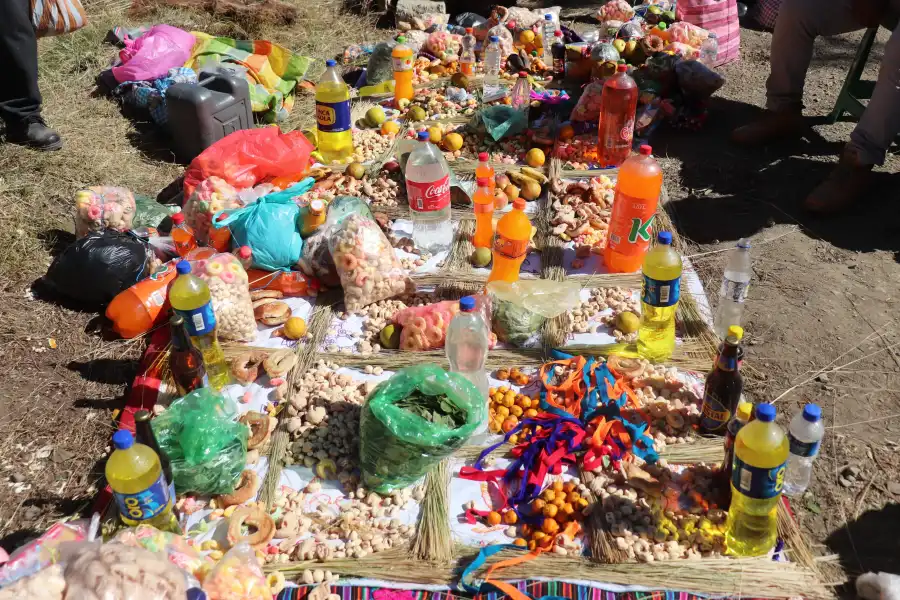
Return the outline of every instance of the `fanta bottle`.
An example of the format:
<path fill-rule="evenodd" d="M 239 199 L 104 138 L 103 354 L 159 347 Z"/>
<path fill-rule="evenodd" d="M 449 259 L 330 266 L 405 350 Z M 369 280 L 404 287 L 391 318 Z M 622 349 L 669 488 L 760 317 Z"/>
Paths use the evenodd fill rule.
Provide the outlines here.
<path fill-rule="evenodd" d="M 638 88 L 634 79 L 628 75 L 626 65 L 618 65 L 616 74 L 605 82 L 602 90 L 599 126 L 599 141 L 598 148 L 601 164 L 606 167 L 616 167 L 622 164 L 631 153 L 636 109 L 638 97 Z"/>
<path fill-rule="evenodd" d="M 148 332 L 159 319 L 167 314 L 168 298 L 168 287 L 177 275 L 174 261 L 170 261 L 160 270 L 119 293 L 107 307 L 106 316 L 113 324 L 113 328 L 122 338 L 130 339 Z"/>
<path fill-rule="evenodd" d="M 493 220 L 494 198 L 486 178 L 477 178 L 477 188 L 473 198 L 476 226 L 473 238 L 473 245 L 477 248 L 491 248 L 493 240 Z"/>
<path fill-rule="evenodd" d="M 611 272 L 635 272 L 640 268 L 652 237 L 652 226 L 662 185 L 663 175 L 661 168 L 651 154 L 653 149 L 648 145 L 641 145 L 639 154 L 631 157 L 623 163 L 619 170 L 604 259 L 607 269 Z"/>
<path fill-rule="evenodd" d="M 526 204 L 525 200 L 517 197 L 513 202 L 513 209 L 498 220 L 497 229 L 493 249 L 493 266 L 487 282 L 500 280 L 512 283 L 519 280 L 520 269 L 526 255 L 531 235 L 531 224 L 524 211 Z"/>
<path fill-rule="evenodd" d="M 392 51 L 392 55 L 394 80 L 395 107 L 400 99 L 410 100 L 414 97 L 413 78 L 413 62 L 414 58 L 412 49 L 405 44 L 406 40 L 405 36 L 400 36 L 397 40 L 398 43 Z"/>
<path fill-rule="evenodd" d="M 259 290 L 263 289 L 280 291 L 286 296 L 310 296 L 315 295 L 318 289 L 318 281 L 305 275 L 298 271 L 282 271 L 274 272 L 257 269 L 247 269 L 250 290 Z"/>
<path fill-rule="evenodd" d="M 336 61 L 330 59 L 325 62 L 327 67 L 316 87 L 316 112 L 318 151 L 326 163 L 347 161 L 353 153 L 353 144 L 351 126 L 350 95 L 349 88 L 337 71 Z"/>
<path fill-rule="evenodd" d="M 209 242 L 211 247 L 212 247 L 218 252 L 228 252 L 230 248 L 231 236 L 230 228 L 226 227 L 217 228 L 213 227 L 211 229 Z M 222 221 L 229 216 L 223 212 L 215 219 L 217 222 Z"/>
<path fill-rule="evenodd" d="M 475 172 L 476 180 L 483 178 L 488 179 L 488 184 L 492 195 L 493 195 L 496 185 L 494 168 L 490 166 L 489 159 L 489 154 L 486 152 L 480 152 L 478 155 L 478 159 L 479 163 Z"/>
<path fill-rule="evenodd" d="M 183 213 L 179 212 L 171 216 L 172 224 L 171 235 L 176 251 L 180 257 L 184 257 L 190 252 L 195 249 L 198 245 L 192 228 L 185 223 L 185 217 Z"/>

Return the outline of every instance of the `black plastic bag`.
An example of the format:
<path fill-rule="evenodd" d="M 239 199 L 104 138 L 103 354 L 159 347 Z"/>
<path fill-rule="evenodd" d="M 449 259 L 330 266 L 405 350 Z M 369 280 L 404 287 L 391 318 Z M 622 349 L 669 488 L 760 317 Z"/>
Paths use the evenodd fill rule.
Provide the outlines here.
<path fill-rule="evenodd" d="M 120 292 L 128 288 L 148 274 L 148 263 L 150 255 L 147 245 L 132 235 L 111 230 L 91 232 L 68 247 L 50 265 L 45 280 L 58 294 L 82 304 L 87 308 L 102 309 Z"/>
<path fill-rule="evenodd" d="M 464 28 L 476 28 L 486 26 L 488 19 L 475 13 L 469 12 L 465 12 L 455 16 L 453 20 L 455 24 Z"/>

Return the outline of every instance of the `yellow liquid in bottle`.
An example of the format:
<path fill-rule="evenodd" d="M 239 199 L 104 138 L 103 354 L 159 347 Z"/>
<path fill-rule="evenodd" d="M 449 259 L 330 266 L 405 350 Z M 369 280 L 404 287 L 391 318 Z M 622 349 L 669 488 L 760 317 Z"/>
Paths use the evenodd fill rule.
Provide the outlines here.
<path fill-rule="evenodd" d="M 659 243 L 645 257 L 642 268 L 644 280 L 644 288 L 642 293 L 641 318 L 638 334 L 638 351 L 640 355 L 654 362 L 663 362 L 671 356 L 675 345 L 675 326 L 677 306 L 680 293 L 680 279 L 682 272 L 682 263 L 681 258 L 671 245 Z"/>
<path fill-rule="evenodd" d="M 173 511 L 174 498 L 169 497 L 169 487 L 163 476 L 159 458 L 151 448 L 142 444 L 133 443 L 133 438 L 127 434 L 133 445 L 125 449 L 116 449 L 107 462 L 105 469 L 106 479 L 113 491 L 122 521 L 127 525 L 132 526 L 147 524 L 162 530 L 180 533 L 180 529 Z M 119 431 L 114 437 L 114 441 L 119 436 L 129 432 Z"/>
<path fill-rule="evenodd" d="M 353 147 L 352 130 L 347 116 L 347 130 L 334 132 L 324 130 L 321 124 L 323 119 L 328 122 L 336 118 L 340 121 L 340 115 L 335 114 L 341 111 L 342 103 L 346 103 L 346 109 L 349 116 L 349 105 L 350 95 L 348 86 L 342 82 L 320 81 L 317 86 L 316 96 L 317 108 L 317 120 L 320 124 L 317 128 L 318 149 L 325 163 L 330 163 L 335 161 L 343 162 L 349 159 L 353 153 Z M 336 111 L 335 104 L 339 104 Z"/>
<path fill-rule="evenodd" d="M 178 274 L 169 291 L 169 300 L 172 308 L 183 316 L 193 344 L 202 354 L 210 387 L 218 391 L 231 382 L 229 368 L 214 331 L 201 335 L 194 335 L 195 327 L 202 327 L 212 313 L 210 291 L 204 280 L 189 274 Z"/>

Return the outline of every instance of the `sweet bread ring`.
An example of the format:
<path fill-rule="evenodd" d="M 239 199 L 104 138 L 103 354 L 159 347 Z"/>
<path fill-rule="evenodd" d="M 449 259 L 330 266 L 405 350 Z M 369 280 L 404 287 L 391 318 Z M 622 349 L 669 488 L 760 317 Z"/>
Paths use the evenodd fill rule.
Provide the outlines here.
<path fill-rule="evenodd" d="M 297 356 L 294 350 L 286 349 L 280 349 L 270 353 L 263 363 L 263 367 L 270 378 L 282 377 L 288 373 L 297 363 Z"/>
<path fill-rule="evenodd" d="M 265 511 L 259 508 L 243 506 L 234 511 L 228 522 L 227 538 L 229 543 L 232 547 L 242 542 L 246 542 L 255 549 L 263 551 L 275 535 L 275 524 L 271 516 Z M 246 535 L 242 535 L 242 528 L 245 524 L 250 527 L 255 527 L 256 531 Z"/>
<path fill-rule="evenodd" d="M 255 471 L 246 468 L 241 474 L 237 485 L 232 493 L 221 495 L 217 497 L 217 505 L 221 508 L 226 508 L 230 506 L 242 504 L 251 499 L 254 495 L 259 482 L 259 478 Z"/>

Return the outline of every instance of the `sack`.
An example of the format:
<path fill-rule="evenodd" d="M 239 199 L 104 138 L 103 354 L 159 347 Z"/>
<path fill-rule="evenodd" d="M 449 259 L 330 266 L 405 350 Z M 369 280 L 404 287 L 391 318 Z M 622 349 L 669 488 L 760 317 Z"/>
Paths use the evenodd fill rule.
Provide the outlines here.
<path fill-rule="evenodd" d="M 186 223 L 192 228 L 197 241 L 201 244 L 208 244 L 213 215 L 235 208 L 243 208 L 246 204 L 241 198 L 237 190 L 226 181 L 216 176 L 212 176 L 197 185 L 186 199 L 183 208 Z"/>
<path fill-rule="evenodd" d="M 83 304 L 85 308 L 102 309 L 118 294 L 134 284 L 149 273 L 148 264 L 151 254 L 145 244 L 132 235 L 111 230 L 92 232 L 76 241 L 55 258 L 48 270 L 45 280 L 59 294 Z"/>
<path fill-rule="evenodd" d="M 362 408 L 360 418 L 360 462 L 365 486 L 379 493 L 386 493 L 398 487 L 406 487 L 416 482 L 441 460 L 462 446 L 484 420 L 486 403 L 473 383 L 458 373 L 449 373 L 434 364 L 423 364 L 400 369 L 391 378 L 377 386 Z M 447 401 L 466 412 L 465 425 L 455 428 L 431 422 L 396 405 L 416 390 L 426 395 L 447 395 Z"/>
<path fill-rule="evenodd" d="M 126 188 L 111 186 L 95 186 L 76 192 L 75 197 L 76 210 L 75 221 L 76 238 L 83 237 L 92 231 L 110 229 L 123 232 L 133 228 L 133 220 L 136 210 L 135 196 Z"/>
<path fill-rule="evenodd" d="M 191 261 L 192 273 L 207 283 L 217 324 L 217 332 L 220 339 L 237 341 L 250 342 L 255 339 L 257 328 L 249 287 L 248 276 L 238 258 L 230 253 L 220 253 L 195 261 Z"/>
<path fill-rule="evenodd" d="M 740 28 L 736 0 L 679 0 L 676 6 L 676 18 L 704 29 L 708 32 L 715 33 L 718 41 L 718 49 L 716 62 L 714 66 L 724 65 L 739 59 L 740 41 Z M 686 43 L 699 49 L 698 40 L 689 41 L 673 37 L 672 40 Z M 672 27 L 676 27 L 680 23 L 675 23 Z"/>
<path fill-rule="evenodd" d="M 87 16 L 80 0 L 31 0 L 31 9 L 32 21 L 35 32 L 38 37 L 59 35 L 73 32 L 87 25 Z"/>
<path fill-rule="evenodd" d="M 164 77 L 168 74 L 170 69 L 183 66 L 190 57 L 196 38 L 186 31 L 164 24 L 158 24 L 135 40 L 125 39 L 126 48 L 121 51 L 119 55 L 122 64 L 111 68 L 114 78 L 120 83 L 132 81 L 150 81 Z"/>

